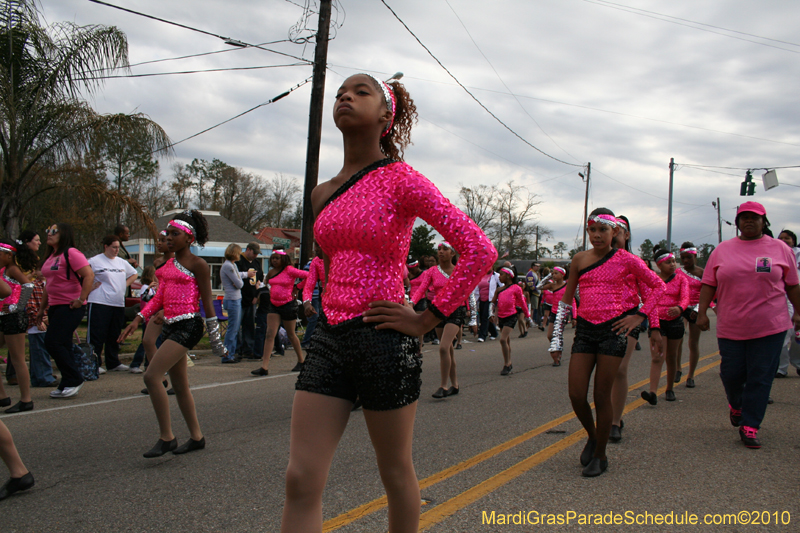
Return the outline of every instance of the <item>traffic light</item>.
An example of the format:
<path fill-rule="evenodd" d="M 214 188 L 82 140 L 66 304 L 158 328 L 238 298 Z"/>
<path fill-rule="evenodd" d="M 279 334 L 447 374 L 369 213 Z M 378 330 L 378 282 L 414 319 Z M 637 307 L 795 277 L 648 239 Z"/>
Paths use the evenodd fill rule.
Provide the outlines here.
<path fill-rule="evenodd" d="M 745 180 L 741 183 L 740 188 L 740 196 L 751 196 L 755 194 L 755 182 L 753 182 L 751 172 L 748 170 L 746 173 Z"/>

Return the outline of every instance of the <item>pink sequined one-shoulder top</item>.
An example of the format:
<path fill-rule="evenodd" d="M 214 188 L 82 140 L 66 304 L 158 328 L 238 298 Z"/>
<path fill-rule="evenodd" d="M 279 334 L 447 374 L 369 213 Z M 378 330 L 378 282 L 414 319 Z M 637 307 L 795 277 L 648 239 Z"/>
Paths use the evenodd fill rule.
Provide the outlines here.
<path fill-rule="evenodd" d="M 497 253 L 489 240 L 471 219 L 442 195 L 432 183 L 405 163 L 382 159 L 352 176 L 329 198 L 316 220 L 314 230 L 316 240 L 329 259 L 328 278 L 322 301 L 326 318 L 331 325 L 363 315 L 371 302 L 385 300 L 400 303 L 404 301 L 403 277 L 414 222 L 418 216 L 431 225 L 461 254 L 458 264 L 447 282 L 434 298 L 430 310 L 442 318 L 451 314 L 464 303 L 481 276 L 496 259 Z"/>
<path fill-rule="evenodd" d="M 417 304 L 424 296 L 433 301 L 436 296 L 447 284 L 450 278 L 441 268 L 439 264 L 424 271 L 417 279 L 416 287 L 411 295 L 411 300 L 413 304 Z"/>
<path fill-rule="evenodd" d="M 200 316 L 199 308 L 200 292 L 194 274 L 183 266 L 174 258 L 170 258 L 158 271 L 159 286 L 155 295 L 138 314 L 147 320 L 163 307 L 165 323 L 170 324 L 186 319 Z"/>
<path fill-rule="evenodd" d="M 521 288 L 517 284 L 513 284 L 507 289 L 500 289 L 497 299 L 497 316 L 500 318 L 505 318 L 513 315 L 517 313 L 516 307 L 522 308 L 526 318 L 531 316 Z"/>
<path fill-rule="evenodd" d="M 12 291 L 10 295 L 0 301 L 0 315 L 4 315 L 13 313 L 17 311 L 16 306 L 20 299 L 22 286 L 16 279 L 9 277 L 6 273 L 6 269 L 4 266 L 0 271 L 2 278 L 9 286 Z"/>
<path fill-rule="evenodd" d="M 678 271 L 679 274 L 687 278 L 687 281 L 689 289 L 689 306 L 694 306 L 699 304 L 700 296 L 700 292 L 702 285 L 702 279 L 690 273 L 681 267 Z"/>
<path fill-rule="evenodd" d="M 294 284 L 296 279 L 306 279 L 309 275 L 308 271 L 300 270 L 288 264 L 278 275 L 266 280 L 270 287 L 270 302 L 276 306 L 282 306 L 294 300 L 293 293 Z"/>
<path fill-rule="evenodd" d="M 578 307 L 578 316 L 594 324 L 599 324 L 620 316 L 636 306 L 630 306 L 626 278 L 631 275 L 651 289 L 647 295 L 640 313 L 649 316 L 665 289 L 664 282 L 637 257 L 624 250 L 612 249 L 605 257 L 579 272 L 580 305 Z"/>
<path fill-rule="evenodd" d="M 690 292 L 687 277 L 676 272 L 665 281 L 666 288 L 659 298 L 656 306 L 648 315 L 651 328 L 660 328 L 660 321 L 674 320 L 680 316 L 669 316 L 668 310 L 673 307 L 679 307 L 683 311 L 688 307 Z"/>
<path fill-rule="evenodd" d="M 304 302 L 311 301 L 317 283 L 319 282 L 324 289 L 325 281 L 325 276 L 324 261 L 318 257 L 314 257 L 309 267 L 308 276 L 305 280 L 305 284 L 303 288 L 302 299 Z"/>

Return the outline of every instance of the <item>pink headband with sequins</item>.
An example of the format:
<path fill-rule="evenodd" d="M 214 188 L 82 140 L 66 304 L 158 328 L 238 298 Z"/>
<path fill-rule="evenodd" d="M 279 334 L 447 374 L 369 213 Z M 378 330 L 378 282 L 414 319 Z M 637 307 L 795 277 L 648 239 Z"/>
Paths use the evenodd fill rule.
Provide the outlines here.
<path fill-rule="evenodd" d="M 10 245 L 2 243 L 0 243 L 0 251 L 5 251 L 14 254 L 18 251 L 16 248 Z"/>
<path fill-rule="evenodd" d="M 618 218 L 615 219 L 618 225 L 625 228 L 627 231 L 628 227 L 628 226 L 624 219 Z"/>
<path fill-rule="evenodd" d="M 656 263 L 659 264 L 665 261 L 670 259 L 674 259 L 674 254 L 670 253 L 669 253 L 665 255 L 660 257 L 661 258 L 657 259 Z"/>
<path fill-rule="evenodd" d="M 159 235 L 167 237 L 165 236 L 167 236 L 167 232 L 166 230 L 162 230 L 159 234 Z"/>
<path fill-rule="evenodd" d="M 681 254 L 685 253 L 690 254 L 697 255 L 698 253 L 697 248 L 693 247 L 688 247 L 690 248 L 681 248 L 680 251 Z"/>
<path fill-rule="evenodd" d="M 514 272 L 509 268 L 508 267 L 504 267 L 500 269 L 500 272 L 504 272 L 505 273 L 511 277 L 514 278 L 515 276 Z"/>
<path fill-rule="evenodd" d="M 557 266 L 552 269 L 555 271 L 562 273 L 562 275 L 566 275 L 566 271 L 564 268 Z"/>
<path fill-rule="evenodd" d="M 289 255 L 283 250 L 274 250 L 272 253 L 276 255 Z"/>
<path fill-rule="evenodd" d="M 195 231 L 193 226 L 187 222 L 179 219 L 174 219 L 170 221 L 169 220 L 168 225 L 176 228 L 181 230 L 185 232 L 191 236 L 194 236 Z"/>
<path fill-rule="evenodd" d="M 418 260 L 414 260 L 412 261 L 407 263 L 407 267 L 412 268 L 418 266 L 419 263 Z"/>
<path fill-rule="evenodd" d="M 591 226 L 596 223 L 606 224 L 612 227 L 616 227 L 619 225 L 615 216 L 605 214 L 602 214 L 589 217 L 587 224 L 587 226 Z"/>
<path fill-rule="evenodd" d="M 396 99 L 394 92 L 389 84 L 381 80 L 374 75 L 364 73 L 368 76 L 375 80 L 380 88 L 382 89 L 387 107 L 387 109 L 391 111 L 391 117 L 384 131 L 381 136 L 386 136 L 392 128 L 396 110 Z"/>

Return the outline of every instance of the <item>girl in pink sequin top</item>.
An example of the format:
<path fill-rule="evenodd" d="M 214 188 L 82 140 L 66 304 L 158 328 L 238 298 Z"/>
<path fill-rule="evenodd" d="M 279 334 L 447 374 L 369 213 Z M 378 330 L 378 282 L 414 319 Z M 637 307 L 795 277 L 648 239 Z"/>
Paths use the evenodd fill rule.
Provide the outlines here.
<path fill-rule="evenodd" d="M 581 456 L 584 476 L 593 477 L 602 474 L 607 468 L 606 448 L 612 423 L 611 389 L 620 364 L 625 354 L 627 344 L 626 335 L 643 321 L 647 312 L 653 308 L 664 289 L 664 284 L 642 261 L 626 251 L 613 248 L 611 243 L 621 229 L 612 211 L 601 207 L 592 212 L 586 225 L 593 249 L 575 254 L 571 264 L 572 273 L 557 312 L 556 327 L 563 323 L 577 288 L 580 287 L 580 301 L 569 371 L 569 393 L 573 408 L 589 437 Z M 644 304 L 644 313 L 625 307 L 625 277 L 632 273 L 653 289 Z M 596 425 L 587 397 L 590 378 L 595 371 L 594 393 L 597 415 Z"/>
<path fill-rule="evenodd" d="M 546 303 L 551 306 L 555 307 L 554 313 L 558 310 L 558 303 L 563 298 L 567 285 L 566 280 L 568 276 L 568 271 L 565 267 L 555 266 L 552 271 L 551 279 L 541 287 L 542 294 L 546 296 Z M 562 353 L 559 351 L 549 352 L 553 360 L 553 366 L 560 366 Z M 554 323 L 551 319 L 547 327 L 547 336 L 548 340 L 552 340 L 554 329 Z M 572 308 L 570 317 L 574 327 L 575 323 L 576 311 L 575 301 L 573 300 Z"/>
<path fill-rule="evenodd" d="M 684 336 L 683 312 L 689 305 L 689 289 L 686 277 L 676 273 L 676 262 L 673 254 L 668 250 L 662 250 L 657 245 L 654 251 L 654 257 L 659 270 L 659 276 L 665 282 L 666 288 L 659 298 L 657 304 L 648 314 L 650 326 L 650 335 L 651 365 L 649 390 L 641 393 L 642 397 L 654 406 L 657 402 L 657 392 L 662 369 L 666 359 L 667 367 L 665 400 L 675 401 L 673 386 L 675 380 L 677 353 Z M 655 331 L 661 332 L 659 342 L 652 339 Z"/>
<path fill-rule="evenodd" d="M 295 281 L 299 279 L 304 280 L 309 277 L 309 272 L 298 269 L 292 266 L 290 256 L 282 250 L 274 250 L 270 258 L 270 269 L 265 276 L 265 282 L 270 286 L 270 301 L 267 317 L 267 326 L 261 366 L 257 370 L 250 371 L 252 375 L 261 376 L 268 375 L 268 368 L 275 339 L 282 323 L 297 357 L 297 362 L 292 371 L 299 371 L 304 361 L 304 354 L 295 330 L 297 317 L 297 302 L 294 296 Z"/>
<path fill-rule="evenodd" d="M 292 416 L 290 455 L 286 478 L 286 495 L 281 532 L 322 531 L 322 494 L 334 452 L 357 395 L 363 403 L 365 417 L 375 449 L 388 500 L 389 531 L 417 531 L 421 501 L 412 459 L 413 426 L 420 385 L 421 361 L 417 353 L 418 337 L 462 305 L 482 274 L 494 260 L 496 252 L 482 231 L 420 174 L 402 161 L 403 151 L 410 141 L 410 130 L 417 117 L 413 102 L 399 82 L 386 83 L 363 73 L 346 79 L 336 94 L 333 118 L 344 139 L 344 166 L 337 176 L 315 188 L 310 199 L 317 217 L 314 234 L 325 255 L 327 282 L 322 301 L 324 313 L 309 346 L 307 359 L 298 378 Z M 415 218 L 426 220 L 463 255 L 445 287 L 438 293 L 430 308 L 419 314 L 405 304 L 403 278 Z"/>
<path fill-rule="evenodd" d="M 504 363 L 501 375 L 508 375 L 512 372 L 511 354 L 510 335 L 516 325 L 518 318 L 518 308 L 522 310 L 527 319 L 530 315 L 527 304 L 520 286 L 514 283 L 517 274 L 509 267 L 502 267 L 499 271 L 499 280 L 504 286 L 496 291 L 492 302 L 496 304 L 496 313 L 500 330 L 500 342 Z"/>
<path fill-rule="evenodd" d="M 160 438 L 153 448 L 143 455 L 147 458 L 158 457 L 169 452 L 180 454 L 203 449 L 205 442 L 199 423 L 188 379 L 187 366 L 187 351 L 197 344 L 204 335 L 205 331 L 199 305 L 201 299 L 206 317 L 215 317 L 209 267 L 205 260 L 192 254 L 191 245 L 204 245 L 208 238 L 207 221 L 199 210 L 177 213 L 165 228 L 167 249 L 175 255 L 157 270 L 159 283 L 157 292 L 119 337 L 119 342 L 123 342 L 141 323 L 163 309 L 164 315 L 162 334 L 163 342 L 152 357 L 143 377 L 159 424 Z M 169 373 L 181 413 L 189 429 L 190 439 L 179 447 L 172 430 L 168 396 L 162 382 L 165 372 Z"/>
<path fill-rule="evenodd" d="M 695 384 L 694 377 L 700 354 L 699 341 L 701 330 L 696 324 L 697 312 L 704 269 L 697 265 L 697 249 L 692 242 L 684 242 L 680 249 L 680 259 L 682 266 L 678 271 L 679 274 L 685 276 L 689 285 L 689 307 L 684 311 L 683 316 L 688 329 L 689 369 L 686 381 L 687 388 L 694 388 Z M 677 376 L 681 375 L 682 350 L 683 342 L 678 346 L 677 363 Z"/>

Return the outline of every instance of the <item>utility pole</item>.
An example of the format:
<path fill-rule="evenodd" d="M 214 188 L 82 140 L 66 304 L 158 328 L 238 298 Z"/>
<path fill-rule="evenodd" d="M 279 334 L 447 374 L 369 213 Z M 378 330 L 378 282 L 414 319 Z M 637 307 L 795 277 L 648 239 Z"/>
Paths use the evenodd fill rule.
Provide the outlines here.
<path fill-rule="evenodd" d="M 303 196 L 303 214 L 301 234 L 300 266 L 305 265 L 311 255 L 313 236 L 314 213 L 311 203 L 311 193 L 318 183 L 319 165 L 319 156 L 324 100 L 324 90 L 326 73 L 327 57 L 332 0 L 320 0 L 320 7 L 316 40 L 309 118 L 309 124 L 306 167 Z"/>
<path fill-rule="evenodd" d="M 673 193 L 673 185 L 674 163 L 674 158 L 671 158 L 669 165 L 669 184 L 668 207 L 668 216 L 667 239 L 667 246 L 670 252 L 672 251 L 671 249 L 672 243 L 671 239 L 672 231 L 672 215 Z"/>
<path fill-rule="evenodd" d="M 586 167 L 587 171 L 585 178 L 586 187 L 585 190 L 584 216 L 583 227 L 583 242 L 582 249 L 584 252 L 587 248 L 586 247 L 587 229 L 586 229 L 588 221 L 588 203 L 589 185 L 591 169 L 591 163 L 589 162 Z M 585 175 L 579 172 L 578 175 L 583 179 Z"/>
<path fill-rule="evenodd" d="M 718 244 L 721 243 L 722 239 L 721 227 L 720 202 L 719 197 L 718 197 L 716 202 L 716 206 L 718 218 Z"/>

